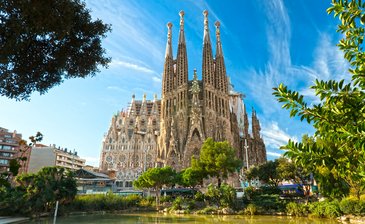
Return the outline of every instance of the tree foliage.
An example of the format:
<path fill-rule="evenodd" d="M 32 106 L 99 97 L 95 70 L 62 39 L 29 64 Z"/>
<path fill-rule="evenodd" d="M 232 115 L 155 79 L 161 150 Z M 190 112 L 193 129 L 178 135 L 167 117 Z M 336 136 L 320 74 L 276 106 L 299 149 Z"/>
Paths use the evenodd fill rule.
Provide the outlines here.
<path fill-rule="evenodd" d="M 313 105 L 309 105 L 297 91 L 293 91 L 283 84 L 274 89 L 274 94 L 277 98 L 279 102 L 283 103 L 283 108 L 290 110 L 290 116 L 299 116 L 301 120 L 305 120 L 312 125 L 316 130 L 314 136 L 315 141 L 305 143 L 289 140 L 288 145 L 281 147 L 287 150 L 285 154 L 296 163 L 314 172 L 317 167 L 324 168 L 331 172 L 334 177 L 345 181 L 347 185 L 359 192 L 364 185 L 365 181 L 365 106 L 365 55 L 363 47 L 365 15 L 365 3 L 359 0 L 333 0 L 332 5 L 327 11 L 340 19 L 341 23 L 338 26 L 338 32 L 343 34 L 338 46 L 344 53 L 344 57 L 349 61 L 350 65 L 349 71 L 352 76 L 352 80 L 347 83 L 343 80 L 316 80 L 314 85 L 310 87 L 320 99 L 320 103 Z"/>
<path fill-rule="evenodd" d="M 221 142 L 216 142 L 211 138 L 207 138 L 202 146 L 199 159 L 196 162 L 192 163 L 192 167 L 195 169 L 204 171 L 204 173 L 212 177 L 217 177 L 218 181 L 218 187 L 220 187 L 221 182 L 222 178 L 227 178 L 228 174 L 237 171 L 242 165 L 242 161 L 236 157 L 236 150 L 230 146 L 230 145 L 227 141 Z"/>
<path fill-rule="evenodd" d="M 181 175 L 179 184 L 186 187 L 193 187 L 193 188 L 197 185 L 202 183 L 203 179 L 207 176 L 201 170 L 193 168 L 194 167 L 189 167 L 185 169 L 179 174 Z"/>
<path fill-rule="evenodd" d="M 1 194 L 0 213 L 7 214 L 33 214 L 38 215 L 43 212 L 47 212 L 54 208 L 56 201 L 60 201 L 60 204 L 65 204 L 71 202 L 74 198 L 77 192 L 76 183 L 72 172 L 61 167 L 43 167 L 38 173 L 32 174 L 23 174 L 16 177 L 16 186 L 9 188 L 0 188 Z"/>
<path fill-rule="evenodd" d="M 299 184 L 304 184 L 308 183 L 311 179 L 310 174 L 307 169 L 291 161 L 284 157 L 281 157 L 277 159 L 277 169 L 276 167 L 277 172 L 282 180 L 286 180 Z"/>
<path fill-rule="evenodd" d="M 83 2 L 79 0 L 31 0 L 25 1 L 1 0 L 0 6 L 0 95 L 19 100 L 28 100 L 32 92 L 37 91 L 41 94 L 43 94 L 53 87 L 60 84 L 63 80 L 78 77 L 83 78 L 89 75 L 94 75 L 98 70 L 98 65 L 106 67 L 110 59 L 104 56 L 105 51 L 101 45 L 101 39 L 105 37 L 107 32 L 110 31 L 110 26 L 105 24 L 99 19 L 92 21 L 90 13 Z"/>
<path fill-rule="evenodd" d="M 170 167 L 168 165 L 167 167 L 159 168 L 151 168 L 149 169 L 140 176 L 139 175 L 138 179 L 133 182 L 133 186 L 140 189 L 145 188 L 154 188 L 156 191 L 156 204 L 159 205 L 160 191 L 164 185 L 171 185 L 175 184 L 177 172 Z"/>

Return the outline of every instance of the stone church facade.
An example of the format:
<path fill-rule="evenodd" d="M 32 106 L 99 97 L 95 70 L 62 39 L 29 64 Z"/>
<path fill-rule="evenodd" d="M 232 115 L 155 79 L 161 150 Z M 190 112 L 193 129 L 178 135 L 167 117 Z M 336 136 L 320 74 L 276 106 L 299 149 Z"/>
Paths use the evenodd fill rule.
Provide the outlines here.
<path fill-rule="evenodd" d="M 110 128 L 104 139 L 100 163 L 100 170 L 105 171 L 113 169 L 117 172 L 116 176 L 119 181 L 124 182 L 136 179 L 143 170 L 152 166 L 163 166 L 168 165 L 178 170 L 188 167 L 192 156 L 199 156 L 201 147 L 206 138 L 210 137 L 217 141 L 228 141 L 237 151 L 237 156 L 242 159 L 246 167 L 266 162 L 266 152 L 264 143 L 260 133 L 260 125 L 255 111 L 252 112 L 252 121 L 251 134 L 249 130 L 248 116 L 243 101 L 243 95 L 234 91 L 227 76 L 220 36 L 220 22 L 215 23 L 216 28 L 215 32 L 216 40 L 215 56 L 213 58 L 213 50 L 210 36 L 207 11 L 203 11 L 204 17 L 203 52 L 201 76 L 203 80 L 198 80 L 197 69 L 193 70 L 193 80 L 188 80 L 188 62 L 184 28 L 184 12 L 180 11 L 180 26 L 176 59 L 173 55 L 172 38 L 172 23 L 167 23 L 168 31 L 162 82 L 162 89 L 161 100 L 154 98 L 153 102 L 147 101 L 145 95 L 142 101 L 136 101 L 133 96 L 128 112 L 122 112 L 113 117 Z M 150 147 L 147 154 L 146 148 L 147 144 Z M 143 160 L 147 155 L 148 159 Z"/>
<path fill-rule="evenodd" d="M 132 188 L 132 182 L 144 171 L 155 166 L 157 151 L 157 142 L 156 135 L 160 127 L 160 102 L 155 94 L 153 101 L 147 100 L 145 94 L 142 100 L 135 100 L 134 94 L 129 106 L 126 111 L 119 112 L 112 117 L 109 129 L 105 135 L 102 144 L 99 169 L 103 172 L 112 172 L 115 179 L 117 190 Z"/>

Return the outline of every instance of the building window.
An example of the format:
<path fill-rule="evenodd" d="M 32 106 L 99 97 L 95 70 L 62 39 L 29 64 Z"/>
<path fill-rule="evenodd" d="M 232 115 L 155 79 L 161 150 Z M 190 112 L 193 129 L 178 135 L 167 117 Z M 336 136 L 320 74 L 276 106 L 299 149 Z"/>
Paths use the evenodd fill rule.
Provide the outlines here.
<path fill-rule="evenodd" d="M 125 183 L 125 187 L 132 187 L 132 181 L 126 181 Z"/>
<path fill-rule="evenodd" d="M 3 145 L 2 148 L 4 150 L 12 150 L 12 147 L 7 145 Z"/>
<path fill-rule="evenodd" d="M 0 164 L 4 165 L 8 165 L 9 164 L 9 160 L 1 159 L 0 160 Z"/>
<path fill-rule="evenodd" d="M 123 187 L 123 181 L 117 181 L 116 183 L 117 187 Z"/>
<path fill-rule="evenodd" d="M 0 153 L 0 156 L 5 157 L 11 157 L 14 155 L 10 153 L 1 152 L 3 153 Z"/>

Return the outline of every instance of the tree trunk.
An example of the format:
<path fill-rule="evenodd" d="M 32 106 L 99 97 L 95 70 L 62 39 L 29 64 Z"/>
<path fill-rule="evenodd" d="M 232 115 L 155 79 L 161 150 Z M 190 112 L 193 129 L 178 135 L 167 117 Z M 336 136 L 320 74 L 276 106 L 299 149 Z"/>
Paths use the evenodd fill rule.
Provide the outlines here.
<path fill-rule="evenodd" d="M 217 177 L 218 181 L 218 188 L 220 188 L 221 184 L 221 178 L 219 177 Z"/>

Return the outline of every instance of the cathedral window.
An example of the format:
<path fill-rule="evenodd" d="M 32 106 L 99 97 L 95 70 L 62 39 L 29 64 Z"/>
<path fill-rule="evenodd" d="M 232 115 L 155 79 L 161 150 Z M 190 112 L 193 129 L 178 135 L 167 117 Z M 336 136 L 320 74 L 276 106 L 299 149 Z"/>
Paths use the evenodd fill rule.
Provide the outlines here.
<path fill-rule="evenodd" d="M 117 187 L 123 187 L 123 181 L 117 181 L 116 183 Z"/>
<path fill-rule="evenodd" d="M 107 156 L 106 159 L 107 162 L 110 163 L 114 160 L 113 159 L 112 156 Z"/>
<path fill-rule="evenodd" d="M 129 123 L 130 126 L 131 124 L 131 127 L 134 123 L 135 122 L 131 119 Z"/>

